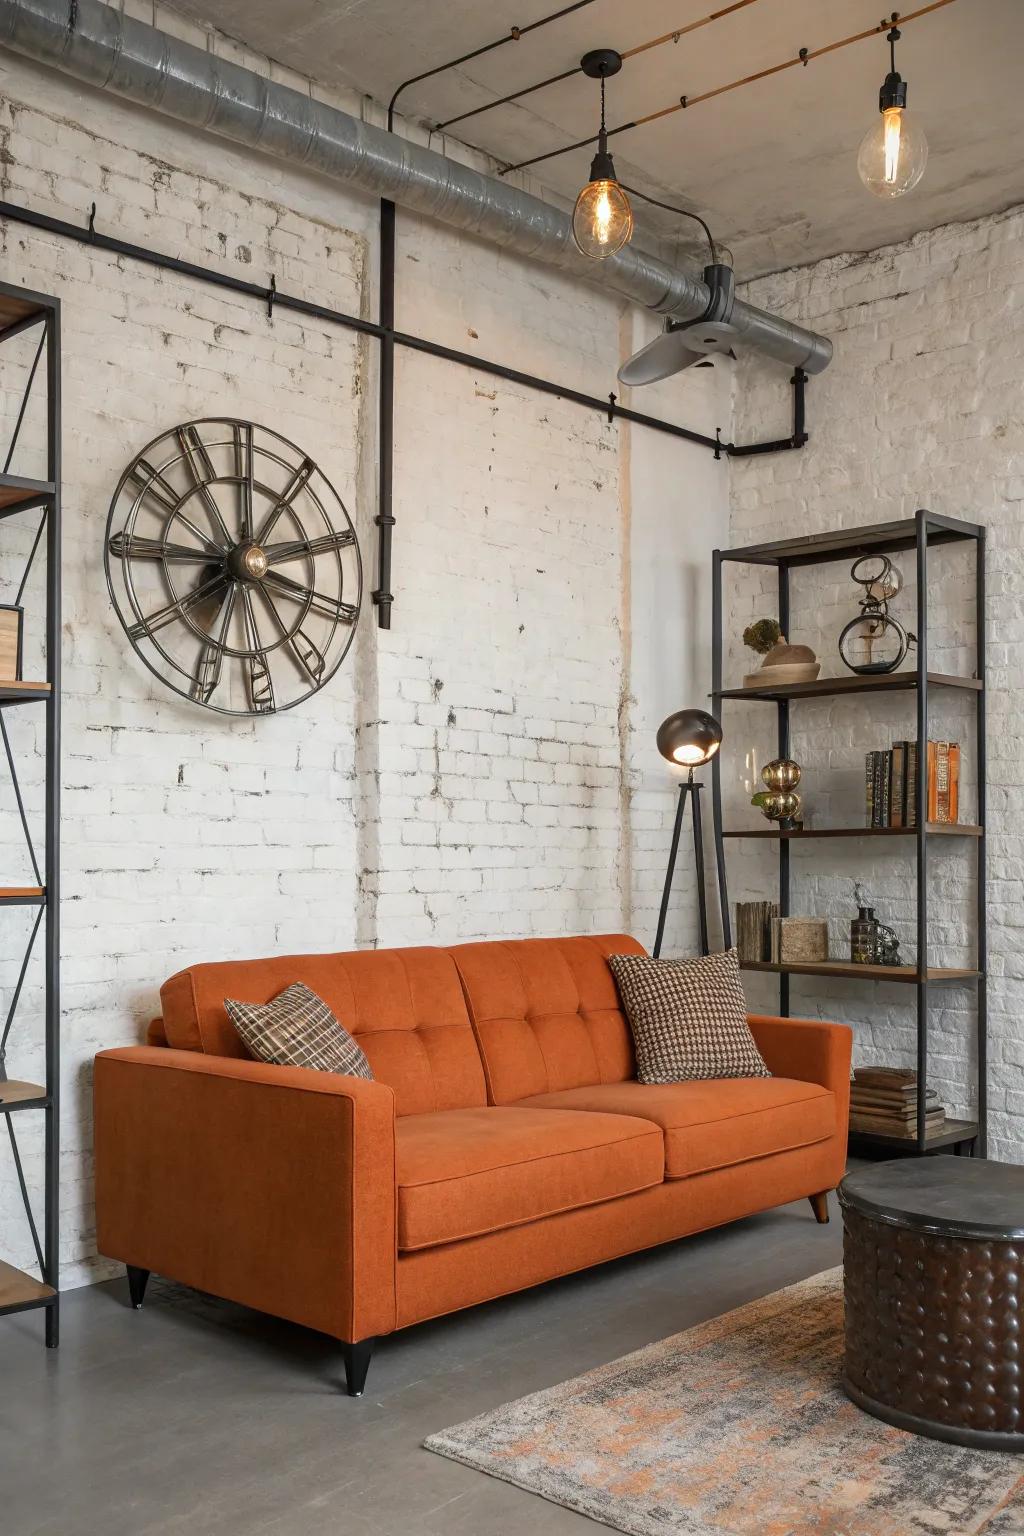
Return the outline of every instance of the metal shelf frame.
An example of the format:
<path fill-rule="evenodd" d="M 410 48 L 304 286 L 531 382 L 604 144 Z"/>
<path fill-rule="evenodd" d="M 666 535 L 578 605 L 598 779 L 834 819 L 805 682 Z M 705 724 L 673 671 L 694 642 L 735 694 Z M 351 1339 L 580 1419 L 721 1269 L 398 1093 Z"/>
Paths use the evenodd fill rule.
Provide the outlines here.
<path fill-rule="evenodd" d="M 727 701 L 752 698 L 774 703 L 777 710 L 777 754 L 783 758 L 790 755 L 790 703 L 803 698 L 891 689 L 915 692 L 917 741 L 928 742 L 930 689 L 935 686 L 963 688 L 974 697 L 978 811 L 976 826 L 953 829 L 964 833 L 963 849 L 977 848 L 976 968 L 952 974 L 955 984 L 976 987 L 977 1122 L 951 1122 L 951 1134 L 937 1139 L 943 1146 L 987 1156 L 987 958 L 985 651 L 986 579 L 985 529 L 980 525 L 918 509 L 913 518 L 799 538 L 714 552 L 712 578 L 712 701 L 717 716 Z M 777 567 L 778 617 L 784 635 L 790 635 L 790 571 L 794 568 L 856 559 L 864 554 L 912 551 L 917 565 L 916 669 L 875 679 L 819 679 L 816 683 L 773 689 L 726 689 L 723 685 L 723 567 L 727 562 Z M 976 665 L 974 678 L 957 678 L 928 671 L 929 551 L 937 545 L 964 541 L 974 547 L 976 608 Z M 902 1145 L 921 1155 L 936 1149 L 936 1140 L 924 1137 L 928 1076 L 929 989 L 936 984 L 950 985 L 950 977 L 928 964 L 929 912 L 929 840 L 935 830 L 920 816 L 912 834 L 916 863 L 917 964 L 901 978 L 914 984 L 916 1001 L 917 1138 L 904 1144 L 885 1136 L 857 1133 L 850 1140 L 867 1148 Z M 732 943 L 724 843 L 731 834 L 723 829 L 720 753 L 712 761 L 712 807 L 723 935 L 727 948 Z M 777 834 L 779 910 L 784 917 L 790 910 L 790 847 L 795 838 Z M 815 974 L 803 966 L 751 967 L 779 972 L 779 1010 L 784 1017 L 790 1014 L 790 974 Z M 917 767 L 917 804 L 927 806 L 927 752 L 920 750 Z M 865 979 L 872 979 L 877 968 L 865 967 Z"/>
<path fill-rule="evenodd" d="M 41 547 L 45 552 L 45 679 L 28 682 L 0 678 L 0 735 L 20 818 L 34 883 L 0 885 L 0 906 L 37 907 L 17 982 L 0 1025 L 0 1108 L 41 1275 L 41 1280 L 0 1261 L 0 1316 L 44 1308 L 46 1347 L 55 1348 L 59 1341 L 60 909 L 61 496 L 61 356 L 59 299 L 0 282 L 0 370 L 5 365 L 5 343 L 28 332 L 38 335 L 38 344 L 0 472 L 0 558 L 3 550 L 3 525 L 8 518 L 35 511 L 41 515 L 21 578 L 19 600 Z M 4 716 L 6 706 L 42 707 L 45 718 L 45 845 L 41 869 L 18 783 L 17 767 Z M 5 1061 L 7 1044 L 16 1022 L 24 982 L 40 928 L 43 935 L 45 1058 L 45 1084 L 9 1083 Z M 46 479 L 30 480 L 10 473 L 25 415 L 41 364 L 46 388 Z M 40 1113 L 44 1116 L 45 1165 L 42 1237 L 27 1187 L 14 1121 L 15 1114 Z"/>

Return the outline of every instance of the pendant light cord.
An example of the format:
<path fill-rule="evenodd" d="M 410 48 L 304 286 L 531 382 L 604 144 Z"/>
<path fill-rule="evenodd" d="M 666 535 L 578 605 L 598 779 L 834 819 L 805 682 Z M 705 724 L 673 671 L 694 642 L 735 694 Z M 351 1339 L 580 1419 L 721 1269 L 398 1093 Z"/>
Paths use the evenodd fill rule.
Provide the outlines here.
<path fill-rule="evenodd" d="M 699 224 L 704 232 L 709 246 L 712 264 L 717 264 L 718 259 L 716 245 L 709 226 L 703 218 L 696 213 L 656 199 L 641 191 L 620 181 L 620 185 L 626 193 L 661 209 L 693 220 Z"/>

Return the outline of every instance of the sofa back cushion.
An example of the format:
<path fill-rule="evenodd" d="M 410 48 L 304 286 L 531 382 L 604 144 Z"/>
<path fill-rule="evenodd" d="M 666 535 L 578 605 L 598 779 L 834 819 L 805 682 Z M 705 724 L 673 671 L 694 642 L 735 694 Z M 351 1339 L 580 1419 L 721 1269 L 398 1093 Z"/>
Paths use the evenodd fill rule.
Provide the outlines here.
<path fill-rule="evenodd" d="M 249 1055 L 223 1008 L 226 996 L 249 1003 L 267 1003 L 292 982 L 302 981 L 323 1000 L 366 1053 L 375 1077 L 395 1090 L 397 1114 L 411 1114 L 484 1105 L 486 1093 L 482 1064 L 454 962 L 445 951 L 433 948 L 410 948 L 198 964 L 169 978 L 161 990 L 164 1030 L 169 1047 L 238 1058 Z"/>
<path fill-rule="evenodd" d="M 644 954 L 643 947 L 626 934 L 601 936 L 477 943 L 453 947 L 449 952 L 458 968 L 482 1056 L 490 1101 L 499 1106 L 536 1094 L 629 1079 L 635 1074 L 632 1040 L 606 956 L 613 953 Z"/>

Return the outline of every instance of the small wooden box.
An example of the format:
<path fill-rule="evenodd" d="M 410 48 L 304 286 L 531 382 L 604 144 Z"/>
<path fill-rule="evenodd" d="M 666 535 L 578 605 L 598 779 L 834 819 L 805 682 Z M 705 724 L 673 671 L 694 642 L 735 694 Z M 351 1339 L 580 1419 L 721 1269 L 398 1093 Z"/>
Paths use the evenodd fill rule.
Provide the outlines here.
<path fill-rule="evenodd" d="M 9 605 L 0 605 L 0 680 L 22 680 L 22 654 L 23 608 Z"/>
<path fill-rule="evenodd" d="M 815 963 L 828 960 L 828 925 L 826 919 L 806 917 L 787 917 L 778 919 L 777 962 L 787 964 Z"/>

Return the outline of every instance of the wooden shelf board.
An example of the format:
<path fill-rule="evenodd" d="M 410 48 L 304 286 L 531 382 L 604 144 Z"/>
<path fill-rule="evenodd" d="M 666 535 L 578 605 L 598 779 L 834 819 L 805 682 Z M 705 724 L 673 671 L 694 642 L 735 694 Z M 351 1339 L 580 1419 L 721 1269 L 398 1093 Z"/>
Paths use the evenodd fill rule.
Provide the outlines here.
<path fill-rule="evenodd" d="M 723 560 L 747 563 L 796 565 L 817 564 L 850 559 L 872 551 L 898 551 L 916 548 L 917 524 L 913 517 L 883 523 L 851 527 L 816 535 L 805 536 L 721 551 Z M 980 526 L 943 516 L 929 521 L 927 536 L 929 547 L 961 540 L 979 538 L 983 531 Z"/>
<path fill-rule="evenodd" d="M 15 1080 L 2 1080 L 0 1084 L 0 1112 L 15 1107 L 22 1107 L 32 1104 L 46 1104 L 47 1098 L 45 1086 L 27 1081 Z"/>
<path fill-rule="evenodd" d="M 52 482 L 34 480 L 8 474 L 0 474 L 0 509 L 14 509 L 21 504 L 37 504 L 40 500 L 53 494 L 54 488 Z"/>
<path fill-rule="evenodd" d="M 761 828 L 726 830 L 722 832 L 723 838 L 782 839 L 791 840 L 809 838 L 836 837 L 873 837 L 916 836 L 916 827 L 849 828 L 833 827 L 795 829 Z M 928 835 L 978 837 L 982 836 L 983 828 L 977 825 L 953 823 L 928 823 L 927 828 Z"/>
<path fill-rule="evenodd" d="M 32 317 L 42 318 L 46 312 L 46 307 L 37 302 L 34 296 L 29 294 L 24 297 L 7 292 L 0 294 L 0 336 L 8 328 Z"/>
<path fill-rule="evenodd" d="M 0 1260 L 0 1312 L 19 1310 L 44 1305 L 56 1296 L 54 1289 L 24 1272 Z"/>
<path fill-rule="evenodd" d="M 890 981 L 913 984 L 920 980 L 915 966 L 891 966 L 859 964 L 848 961 L 831 960 L 822 962 L 784 964 L 769 962 L 741 961 L 741 969 L 752 971 L 796 975 L 814 975 L 844 979 Z M 928 967 L 927 980 L 934 982 L 952 982 L 974 980 L 982 974 L 975 968 Z"/>
<path fill-rule="evenodd" d="M 45 890 L 41 887 L 6 887 L 0 886 L 0 905 L 34 905 L 42 904 L 45 900 Z"/>
<path fill-rule="evenodd" d="M 48 682 L 36 681 L 8 680 L 0 679 L 0 704 L 20 704 L 48 698 L 51 692 L 51 686 Z"/>
<path fill-rule="evenodd" d="M 927 1151 L 936 1150 L 975 1139 L 980 1134 L 977 1122 L 947 1119 L 941 1132 L 927 1138 L 926 1143 Z M 876 1147 L 916 1153 L 917 1149 L 916 1137 L 902 1137 L 883 1132 L 850 1130 L 849 1137 L 851 1147 L 859 1144 L 865 1147 Z"/>
<path fill-rule="evenodd" d="M 856 693 L 917 690 L 918 681 L 917 672 L 895 672 L 884 674 L 857 675 L 819 678 L 809 682 L 780 684 L 774 686 L 724 689 L 714 697 L 722 699 L 770 701 L 833 696 Z M 979 679 L 934 672 L 928 672 L 928 684 L 982 692 L 982 684 Z"/>

